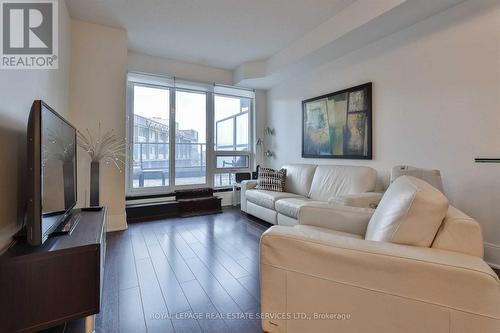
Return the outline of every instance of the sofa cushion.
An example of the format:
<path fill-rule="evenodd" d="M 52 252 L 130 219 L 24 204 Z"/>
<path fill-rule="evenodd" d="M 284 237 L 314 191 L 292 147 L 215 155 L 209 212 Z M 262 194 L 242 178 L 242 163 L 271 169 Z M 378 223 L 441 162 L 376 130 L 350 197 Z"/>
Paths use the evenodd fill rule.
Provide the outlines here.
<path fill-rule="evenodd" d="M 311 200 L 307 198 L 302 198 L 286 198 L 278 200 L 275 204 L 275 207 L 277 212 L 292 218 L 298 219 L 299 209 L 306 204 L 315 203 L 322 203 L 320 202 Z"/>
<path fill-rule="evenodd" d="M 390 242 L 409 245 L 429 247 L 433 240 L 447 212 L 449 204 L 447 198 L 438 190 L 424 181 L 414 177 L 408 176 L 401 176 L 394 181 L 389 187 L 383 197 L 378 207 L 370 220 L 365 237 L 366 240 Z"/>
<path fill-rule="evenodd" d="M 305 225 L 297 225 L 292 227 L 299 231 L 304 235 L 312 238 L 316 240 L 319 240 L 327 242 L 333 237 L 338 237 L 338 236 L 351 238 L 362 239 L 363 237 L 359 235 L 345 232 L 342 232 L 331 229 L 321 227 Z"/>
<path fill-rule="evenodd" d="M 314 200 L 327 201 L 332 197 L 344 194 L 354 194 L 372 191 L 375 189 L 377 174 L 375 170 L 369 167 L 353 166 L 327 165 L 317 166 L 308 196 Z"/>
<path fill-rule="evenodd" d="M 296 194 L 285 192 L 279 192 L 264 190 L 247 190 L 246 194 L 247 200 L 251 202 L 260 206 L 275 210 L 275 204 L 277 200 L 285 198 L 302 197 Z"/>
<path fill-rule="evenodd" d="M 287 173 L 286 169 L 275 170 L 270 168 L 260 168 L 258 174 L 258 180 L 257 189 L 264 190 L 268 190 L 272 191 L 283 192 L 285 184 L 286 174 Z"/>
<path fill-rule="evenodd" d="M 310 190 L 313 177 L 316 169 L 316 165 L 312 164 L 290 164 L 282 167 L 287 170 L 287 174 L 285 184 L 285 192 L 295 193 L 304 196 L 308 196 Z"/>

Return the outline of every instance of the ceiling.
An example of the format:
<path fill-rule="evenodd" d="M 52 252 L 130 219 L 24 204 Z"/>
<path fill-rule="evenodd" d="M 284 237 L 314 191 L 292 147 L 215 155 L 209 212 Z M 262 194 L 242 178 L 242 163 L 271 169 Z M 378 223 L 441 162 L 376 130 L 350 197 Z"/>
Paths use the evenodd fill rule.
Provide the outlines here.
<path fill-rule="evenodd" d="M 323 23 L 354 2 L 353 0 L 170 0 L 66 0 L 71 17 L 86 21 L 125 29 L 128 33 L 129 50 L 147 54 L 228 69 L 234 69 L 244 63 L 268 58 Z"/>

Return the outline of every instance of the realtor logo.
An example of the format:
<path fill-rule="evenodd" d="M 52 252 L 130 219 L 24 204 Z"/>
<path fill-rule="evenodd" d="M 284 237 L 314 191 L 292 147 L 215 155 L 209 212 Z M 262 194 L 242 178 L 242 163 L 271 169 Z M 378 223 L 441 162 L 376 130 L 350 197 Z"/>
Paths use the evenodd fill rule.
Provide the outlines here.
<path fill-rule="evenodd" d="M 1 12 L 0 16 L 2 21 L 1 28 L 1 59 L 0 68 L 5 69 L 54 69 L 58 68 L 58 31 L 57 0 L 33 0 L 29 1 L 19 0 L 0 0 L 1 8 Z"/>

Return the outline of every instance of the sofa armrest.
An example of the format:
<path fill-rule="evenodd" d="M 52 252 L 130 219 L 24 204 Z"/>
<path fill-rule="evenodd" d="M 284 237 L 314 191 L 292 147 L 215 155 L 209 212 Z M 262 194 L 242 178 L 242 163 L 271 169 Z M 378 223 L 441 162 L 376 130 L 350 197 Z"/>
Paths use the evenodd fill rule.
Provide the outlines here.
<path fill-rule="evenodd" d="M 299 224 L 316 226 L 331 229 L 338 231 L 356 234 L 364 237 L 368 223 L 375 210 L 368 208 L 361 208 L 338 205 L 324 204 L 306 204 L 300 208 L 298 218 Z"/>
<path fill-rule="evenodd" d="M 301 274 L 310 278 L 329 281 L 334 285 L 347 285 L 361 290 L 384 294 L 443 307 L 500 319 L 500 283 L 498 277 L 484 261 L 480 258 L 450 251 L 371 241 L 331 234 L 326 237 L 317 232 L 308 232 L 307 228 L 273 226 L 262 235 L 260 249 L 261 275 L 263 290 L 262 304 L 265 309 L 267 304 L 276 301 L 267 299 L 266 290 L 274 288 L 272 278 L 268 276 L 269 269 Z M 342 309 L 342 302 L 349 302 L 349 299 L 337 299 L 337 305 Z M 294 293 L 292 289 L 286 293 Z M 278 296 L 274 295 L 277 302 Z"/>
<path fill-rule="evenodd" d="M 247 207 L 246 192 L 247 190 L 255 188 L 257 186 L 258 182 L 257 180 L 245 180 L 241 182 L 240 197 L 240 201 L 241 211 L 246 212 L 247 212 Z"/>
<path fill-rule="evenodd" d="M 365 208 L 370 208 L 375 209 L 378 205 L 383 196 L 384 192 L 364 192 L 366 193 L 354 194 L 342 195 L 333 197 L 329 199 L 328 203 L 347 206 Z"/>
<path fill-rule="evenodd" d="M 245 180 L 241 182 L 241 188 L 250 189 L 255 188 L 257 186 L 258 182 L 257 180 Z"/>

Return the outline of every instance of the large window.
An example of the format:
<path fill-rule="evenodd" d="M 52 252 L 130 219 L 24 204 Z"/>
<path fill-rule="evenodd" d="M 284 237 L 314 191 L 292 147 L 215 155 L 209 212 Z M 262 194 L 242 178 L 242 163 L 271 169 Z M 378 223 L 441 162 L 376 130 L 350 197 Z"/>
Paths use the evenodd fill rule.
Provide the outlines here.
<path fill-rule="evenodd" d="M 176 134 L 175 183 L 177 185 L 201 185 L 206 184 L 206 128 L 207 98 L 206 93 L 183 91 L 176 90 L 176 103 L 175 111 L 176 123 Z"/>
<path fill-rule="evenodd" d="M 127 193 L 131 195 L 166 193 L 178 188 L 215 187 L 230 186 L 234 181 L 235 172 L 253 170 L 252 137 L 252 117 L 254 98 L 252 91 L 231 87 L 181 81 L 163 77 L 130 73 L 128 80 L 128 136 L 129 148 L 127 156 Z"/>

